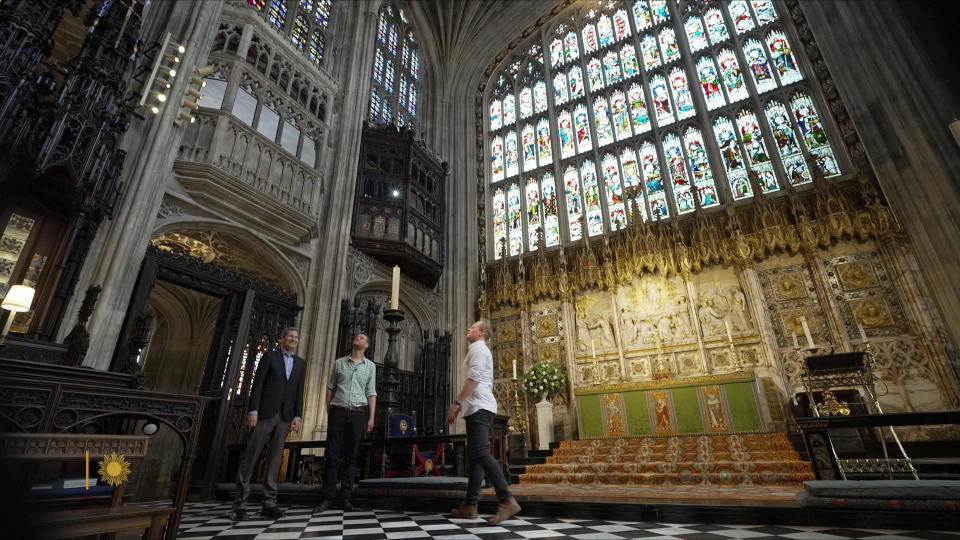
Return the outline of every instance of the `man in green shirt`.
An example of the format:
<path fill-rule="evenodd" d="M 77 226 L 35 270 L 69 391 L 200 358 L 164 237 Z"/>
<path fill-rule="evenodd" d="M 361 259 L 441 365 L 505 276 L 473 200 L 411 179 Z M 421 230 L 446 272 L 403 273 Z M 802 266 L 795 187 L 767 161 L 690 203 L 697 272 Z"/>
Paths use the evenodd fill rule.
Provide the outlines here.
<path fill-rule="evenodd" d="M 326 455 L 326 471 L 323 489 L 325 500 L 316 508 L 319 513 L 331 508 L 337 496 L 337 480 L 340 482 L 339 497 L 342 509 L 346 511 L 354 510 L 350 500 L 354 480 L 357 476 L 359 448 L 362 432 L 373 432 L 376 403 L 376 364 L 364 356 L 369 344 L 369 337 L 365 332 L 359 332 L 354 337 L 350 355 L 336 359 L 326 393 L 326 402 L 328 406 L 328 419 Z"/>

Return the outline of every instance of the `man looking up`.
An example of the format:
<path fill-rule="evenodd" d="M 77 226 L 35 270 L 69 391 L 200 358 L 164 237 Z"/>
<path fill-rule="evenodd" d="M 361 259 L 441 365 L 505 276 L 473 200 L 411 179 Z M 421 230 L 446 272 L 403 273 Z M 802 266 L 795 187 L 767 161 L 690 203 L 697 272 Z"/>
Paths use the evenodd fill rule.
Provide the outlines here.
<path fill-rule="evenodd" d="M 328 423 L 326 452 L 326 472 L 323 487 L 324 500 L 315 510 L 321 512 L 329 510 L 337 497 L 337 481 L 340 481 L 339 498 L 343 511 L 352 511 L 353 507 L 350 501 L 354 480 L 357 476 L 359 448 L 362 432 L 373 432 L 376 404 L 376 365 L 364 355 L 369 345 L 369 336 L 363 332 L 357 332 L 352 342 L 350 355 L 336 358 L 326 393 L 326 402 L 328 406 Z"/>
<path fill-rule="evenodd" d="M 282 333 L 280 350 L 274 349 L 263 354 L 256 368 L 250 402 L 247 424 L 252 430 L 240 461 L 237 483 L 237 490 L 230 515 L 231 520 L 243 520 L 245 516 L 245 504 L 248 497 L 251 474 L 264 446 L 268 445 L 269 455 L 263 488 L 265 496 L 260 511 L 262 516 L 274 519 L 281 518 L 285 514 L 276 506 L 279 470 L 285 438 L 288 432 L 298 430 L 301 424 L 302 399 L 306 367 L 304 359 L 295 355 L 300 340 L 297 328 L 285 328 Z"/>
<path fill-rule="evenodd" d="M 450 512 L 456 518 L 477 519 L 477 506 L 484 476 L 493 484 L 500 504 L 497 513 L 488 522 L 492 524 L 498 524 L 519 512 L 521 508 L 509 490 L 501 468 L 489 451 L 490 447 L 489 438 L 491 427 L 497 411 L 497 403 L 493 393 L 493 357 L 485 342 L 490 338 L 491 328 L 489 322 L 482 320 L 471 325 L 466 334 L 466 339 L 470 344 L 464 363 L 467 377 L 457 398 L 448 410 L 447 421 L 450 425 L 455 422 L 458 415 L 462 413 L 466 422 L 469 469 L 469 481 L 465 499 L 461 506 Z"/>

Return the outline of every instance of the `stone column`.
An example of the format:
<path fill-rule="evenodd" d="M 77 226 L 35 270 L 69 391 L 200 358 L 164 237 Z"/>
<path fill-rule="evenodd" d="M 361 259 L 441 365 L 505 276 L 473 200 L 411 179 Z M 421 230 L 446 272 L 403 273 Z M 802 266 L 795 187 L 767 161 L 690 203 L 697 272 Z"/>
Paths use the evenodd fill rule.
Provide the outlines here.
<path fill-rule="evenodd" d="M 86 366 L 103 370 L 109 367 L 145 251 L 153 231 L 158 208 L 171 178 L 173 164 L 184 131 L 172 124 L 179 111 L 177 105 L 189 82 L 189 76 L 176 77 L 171 93 L 174 98 L 159 114 L 133 120 L 121 143 L 121 148 L 127 152 L 122 179 L 125 191 L 112 220 L 102 226 L 87 258 L 78 289 L 96 284 L 103 285 L 103 291 L 89 323 L 91 346 L 84 362 Z M 150 25 L 152 33 L 143 37 L 147 40 L 159 40 L 164 32 L 171 32 L 174 40 L 186 46 L 181 65 L 189 69 L 204 62 L 214 39 L 223 3 L 198 0 L 183 0 L 179 2 L 158 3 L 149 12 L 158 22 Z M 74 295 L 58 334 L 60 340 L 72 326 L 82 295 Z"/>

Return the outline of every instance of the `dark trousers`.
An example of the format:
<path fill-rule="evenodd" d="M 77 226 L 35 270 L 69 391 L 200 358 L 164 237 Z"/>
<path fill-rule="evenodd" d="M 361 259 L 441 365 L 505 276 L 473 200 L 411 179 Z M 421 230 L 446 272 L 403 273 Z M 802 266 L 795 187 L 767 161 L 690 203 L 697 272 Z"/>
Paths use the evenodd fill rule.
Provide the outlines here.
<path fill-rule="evenodd" d="M 504 502 L 512 496 L 500 466 L 490 453 L 490 430 L 496 414 L 480 408 L 477 412 L 463 418 L 466 422 L 469 477 L 467 493 L 464 501 L 464 505 L 477 505 L 479 498 L 484 476 L 493 484 L 499 501 Z"/>
<path fill-rule="evenodd" d="M 289 430 L 290 422 L 283 420 L 279 413 L 272 417 L 258 420 L 248 439 L 247 444 L 240 461 L 237 482 L 237 488 L 233 506 L 235 510 L 242 509 L 249 495 L 250 483 L 252 472 L 265 445 L 268 445 L 269 457 L 263 485 L 265 497 L 262 506 L 268 507 L 276 505 L 278 485 L 278 477 L 285 438 Z"/>
<path fill-rule="evenodd" d="M 324 496 L 331 499 L 337 497 L 337 480 L 340 484 L 339 497 L 341 501 L 350 501 L 354 481 L 358 473 L 358 458 L 360 441 L 368 420 L 368 412 L 364 410 L 353 410 L 349 411 L 336 407 L 332 407 L 328 421 L 327 441 L 325 453 L 326 470 L 323 488 Z"/>

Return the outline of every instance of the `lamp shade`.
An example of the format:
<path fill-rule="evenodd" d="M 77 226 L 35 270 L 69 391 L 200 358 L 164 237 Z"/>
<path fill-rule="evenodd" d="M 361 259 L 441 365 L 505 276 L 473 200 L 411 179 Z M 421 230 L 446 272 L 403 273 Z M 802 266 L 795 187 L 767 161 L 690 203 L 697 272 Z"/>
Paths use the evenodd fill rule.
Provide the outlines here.
<path fill-rule="evenodd" d="M 13 285 L 5 296 L 0 307 L 13 312 L 24 312 L 30 310 L 35 291 L 35 289 L 31 287 L 23 285 Z"/>

